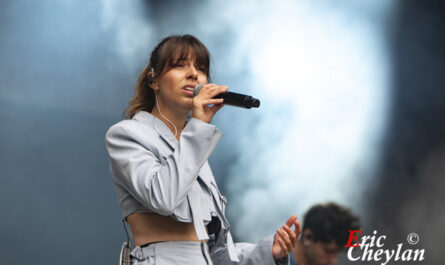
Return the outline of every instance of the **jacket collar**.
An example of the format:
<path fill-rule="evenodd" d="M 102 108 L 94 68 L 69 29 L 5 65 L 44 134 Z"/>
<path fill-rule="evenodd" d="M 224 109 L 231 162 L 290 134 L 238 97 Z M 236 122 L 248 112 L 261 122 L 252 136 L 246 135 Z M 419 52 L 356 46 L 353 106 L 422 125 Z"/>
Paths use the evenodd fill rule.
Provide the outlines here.
<path fill-rule="evenodd" d="M 156 131 L 160 136 L 169 146 L 174 151 L 179 143 L 173 134 L 167 126 L 159 119 L 150 113 L 145 111 L 140 111 L 134 115 L 132 119 L 134 119 L 145 124 Z M 206 185 L 210 188 L 211 184 L 211 181 L 207 175 L 203 176 L 199 176 Z M 209 166 L 205 164 L 204 166 L 208 169 L 209 173 L 207 174 L 212 175 L 211 171 Z"/>
<path fill-rule="evenodd" d="M 164 122 L 159 119 L 150 113 L 145 111 L 138 111 L 132 118 L 143 123 L 156 130 L 157 132 L 164 141 L 173 149 L 178 145 L 178 141 L 177 140 L 171 131 Z"/>

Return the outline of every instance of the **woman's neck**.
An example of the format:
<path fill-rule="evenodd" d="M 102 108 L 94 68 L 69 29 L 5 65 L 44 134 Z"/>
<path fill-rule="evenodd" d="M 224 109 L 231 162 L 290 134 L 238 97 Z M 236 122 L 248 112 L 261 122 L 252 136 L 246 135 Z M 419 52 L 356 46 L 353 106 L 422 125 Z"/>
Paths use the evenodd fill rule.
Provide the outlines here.
<path fill-rule="evenodd" d="M 152 110 L 151 114 L 153 115 L 162 121 L 163 121 L 172 132 L 175 136 L 178 141 L 183 128 L 185 125 L 188 113 L 186 112 L 177 112 L 169 111 L 169 108 L 163 106 L 161 102 L 157 107 L 156 102 L 155 105 Z M 175 129 L 176 126 L 176 130 Z M 176 131 L 176 135 L 175 134 Z"/>

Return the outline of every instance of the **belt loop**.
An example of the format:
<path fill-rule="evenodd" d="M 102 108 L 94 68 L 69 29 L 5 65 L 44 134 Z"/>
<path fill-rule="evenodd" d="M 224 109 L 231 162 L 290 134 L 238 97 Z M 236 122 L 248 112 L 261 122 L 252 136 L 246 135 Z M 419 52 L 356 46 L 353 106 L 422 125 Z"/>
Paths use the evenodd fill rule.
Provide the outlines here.
<path fill-rule="evenodd" d="M 144 261 L 145 259 L 142 249 L 138 246 L 137 246 L 131 251 L 130 256 L 131 257 L 132 257 L 139 261 L 140 262 Z"/>

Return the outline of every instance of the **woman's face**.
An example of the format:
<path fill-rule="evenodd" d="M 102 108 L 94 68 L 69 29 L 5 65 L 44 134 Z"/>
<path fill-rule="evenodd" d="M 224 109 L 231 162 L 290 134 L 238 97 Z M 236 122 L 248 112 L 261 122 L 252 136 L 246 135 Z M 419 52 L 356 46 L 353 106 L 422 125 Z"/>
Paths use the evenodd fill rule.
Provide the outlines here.
<path fill-rule="evenodd" d="M 179 110 L 180 111 L 188 111 L 192 108 L 193 88 L 197 85 L 203 83 L 207 83 L 207 76 L 203 67 L 197 65 L 194 59 L 189 55 L 185 60 L 176 63 L 166 72 L 162 74 L 157 78 L 153 88 L 157 94 L 157 99 L 162 106 L 168 108 L 173 111 Z"/>

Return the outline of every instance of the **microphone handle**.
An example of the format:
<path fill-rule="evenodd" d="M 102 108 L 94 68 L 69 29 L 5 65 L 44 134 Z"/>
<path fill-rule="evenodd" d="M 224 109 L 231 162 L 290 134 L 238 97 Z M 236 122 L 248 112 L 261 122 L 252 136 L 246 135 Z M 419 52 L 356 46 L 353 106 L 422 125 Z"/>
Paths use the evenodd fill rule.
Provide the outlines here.
<path fill-rule="evenodd" d="M 223 98 L 224 100 L 223 104 L 246 108 L 249 109 L 252 107 L 254 107 L 258 108 L 260 104 L 260 101 L 250 96 L 232 92 L 224 92 L 214 97 L 215 98 Z"/>

